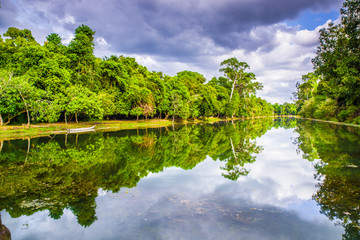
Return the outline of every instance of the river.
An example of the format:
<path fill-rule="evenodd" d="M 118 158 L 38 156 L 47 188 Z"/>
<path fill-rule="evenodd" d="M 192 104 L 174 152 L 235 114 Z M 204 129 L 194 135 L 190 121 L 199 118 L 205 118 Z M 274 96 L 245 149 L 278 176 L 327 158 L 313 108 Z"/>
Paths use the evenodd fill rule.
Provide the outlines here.
<path fill-rule="evenodd" d="M 312 239 L 360 239 L 360 129 L 331 124 L 291 118 L 266 118 L 241 121 L 191 125 L 178 125 L 174 127 L 61 135 L 6 141 L 1 140 L 0 165 L 0 225 L 0 239 L 5 239 L 11 235 L 11 239 L 235 239 Z"/>

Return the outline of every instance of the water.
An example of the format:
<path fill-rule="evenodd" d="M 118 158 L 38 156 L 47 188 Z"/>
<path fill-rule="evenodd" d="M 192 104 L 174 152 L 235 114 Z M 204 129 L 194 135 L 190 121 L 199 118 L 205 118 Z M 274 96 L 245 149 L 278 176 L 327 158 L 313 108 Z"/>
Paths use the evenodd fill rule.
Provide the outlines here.
<path fill-rule="evenodd" d="M 105 133 L 75 134 L 20 140 L 2 141 L 0 157 L 0 197 L 1 225 L 7 227 L 13 239 L 303 239 L 359 239 L 360 166 L 360 129 L 293 119 L 259 119 L 243 122 L 179 126 L 167 128 L 133 130 Z"/>

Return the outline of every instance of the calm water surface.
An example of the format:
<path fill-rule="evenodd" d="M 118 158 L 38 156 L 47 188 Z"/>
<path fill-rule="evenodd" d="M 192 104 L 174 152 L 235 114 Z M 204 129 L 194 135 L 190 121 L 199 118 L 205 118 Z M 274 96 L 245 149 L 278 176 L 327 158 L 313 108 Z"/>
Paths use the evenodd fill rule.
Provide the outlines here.
<path fill-rule="evenodd" d="M 0 200 L 2 240 L 11 234 L 11 239 L 272 239 L 359 239 L 360 187 L 360 129 L 344 127 L 322 123 L 290 119 L 264 119 L 230 123 L 179 126 L 169 128 L 123 131 L 107 133 L 75 134 L 20 140 L 0 140 Z"/>

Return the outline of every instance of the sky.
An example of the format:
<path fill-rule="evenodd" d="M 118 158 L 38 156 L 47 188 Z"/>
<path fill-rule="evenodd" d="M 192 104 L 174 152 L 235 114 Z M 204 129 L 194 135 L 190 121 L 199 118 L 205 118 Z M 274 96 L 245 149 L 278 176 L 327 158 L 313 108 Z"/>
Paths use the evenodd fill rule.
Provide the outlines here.
<path fill-rule="evenodd" d="M 58 33 L 62 38 L 63 44 L 68 44 L 74 36 L 74 30 L 82 24 L 88 25 L 95 32 L 95 55 L 100 58 L 116 55 L 135 57 L 138 62 L 152 71 L 160 71 L 167 75 L 174 76 L 178 72 L 185 70 L 199 72 L 209 80 L 213 77 L 220 77 L 220 64 L 223 60 L 234 57 L 249 64 L 249 71 L 255 73 L 257 80 L 265 86 L 257 95 L 272 103 L 291 102 L 292 94 L 296 89 L 296 82 L 301 80 L 301 76 L 313 70 L 311 59 L 315 56 L 319 30 L 327 26 L 329 21 L 338 22 L 342 0 L 101 0 L 1 0 L 0 17 L 0 32 L 1 36 L 9 27 L 26 28 L 31 30 L 36 40 L 42 44 L 50 33 Z"/>

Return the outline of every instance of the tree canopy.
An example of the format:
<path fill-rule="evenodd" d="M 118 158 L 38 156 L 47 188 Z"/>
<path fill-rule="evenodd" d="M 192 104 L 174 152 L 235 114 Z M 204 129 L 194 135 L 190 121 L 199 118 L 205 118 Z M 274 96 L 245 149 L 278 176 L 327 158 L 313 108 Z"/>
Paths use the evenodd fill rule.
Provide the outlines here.
<path fill-rule="evenodd" d="M 68 45 L 63 45 L 59 34 L 53 33 L 48 35 L 43 45 L 37 43 L 28 29 L 18 29 L 11 26 L 0 40 L 0 104 L 0 125 L 12 123 L 25 123 L 71 121 L 97 119 L 170 118 L 174 121 L 208 117 L 243 117 L 266 116 L 274 115 L 273 105 L 263 99 L 256 97 L 256 91 L 262 88 L 261 83 L 255 81 L 255 74 L 246 71 L 250 65 L 232 58 L 222 61 L 220 71 L 224 73 L 224 77 L 214 78 L 209 81 L 200 73 L 183 70 L 174 76 L 168 76 L 160 72 L 150 71 L 145 67 L 137 63 L 134 58 L 122 56 L 112 56 L 101 59 L 94 56 L 94 46 L 95 32 L 89 26 L 81 25 L 75 29 L 75 36 Z"/>
<path fill-rule="evenodd" d="M 330 23 L 328 27 L 320 30 L 319 44 L 317 48 L 316 57 L 312 60 L 315 71 L 303 76 L 302 82 L 297 84 L 297 90 L 295 94 L 297 107 L 301 116 L 330 120 L 351 122 L 350 123 L 360 124 L 360 24 L 360 2 L 356 0 L 346 0 L 343 5 L 340 11 L 341 15 L 341 23 L 337 25 Z"/>

